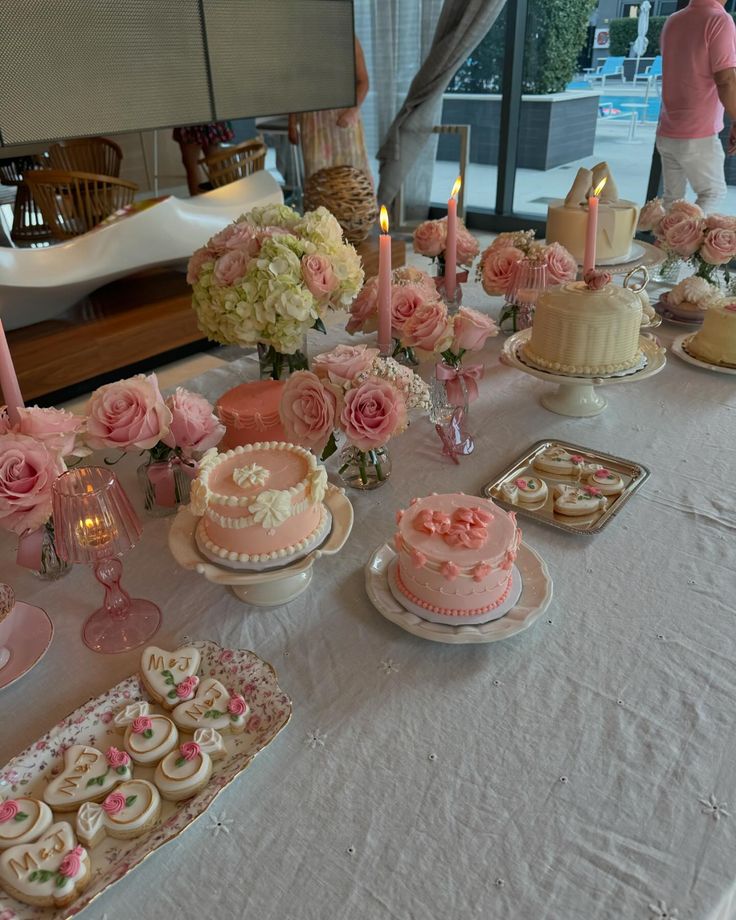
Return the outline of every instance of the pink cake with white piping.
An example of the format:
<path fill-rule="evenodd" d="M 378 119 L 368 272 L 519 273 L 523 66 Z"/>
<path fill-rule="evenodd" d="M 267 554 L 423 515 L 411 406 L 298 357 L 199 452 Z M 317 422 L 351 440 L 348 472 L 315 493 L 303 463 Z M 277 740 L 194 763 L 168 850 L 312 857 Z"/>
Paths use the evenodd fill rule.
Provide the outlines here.
<path fill-rule="evenodd" d="M 267 442 L 241 446 L 219 454 L 214 448 L 205 454 L 200 463 L 198 477 L 192 485 L 190 509 L 200 518 L 195 535 L 200 550 L 211 559 L 229 567 L 256 568 L 286 565 L 309 552 L 326 537 L 330 526 L 330 515 L 323 503 L 327 485 L 327 473 L 311 453 L 293 444 L 282 442 Z"/>
<path fill-rule="evenodd" d="M 398 527 L 394 538 L 398 559 L 395 581 L 399 591 L 413 605 L 436 615 L 455 618 L 460 625 L 464 618 L 474 618 L 494 610 L 508 600 L 512 585 L 512 568 L 522 539 L 514 513 L 505 511 L 488 499 L 454 493 L 414 499 L 409 508 L 397 513 Z"/>

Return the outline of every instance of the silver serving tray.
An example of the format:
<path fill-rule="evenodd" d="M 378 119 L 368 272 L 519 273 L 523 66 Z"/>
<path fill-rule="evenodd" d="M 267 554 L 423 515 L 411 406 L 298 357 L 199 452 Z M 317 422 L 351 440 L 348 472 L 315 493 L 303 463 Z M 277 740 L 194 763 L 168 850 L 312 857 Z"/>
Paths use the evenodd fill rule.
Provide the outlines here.
<path fill-rule="evenodd" d="M 535 443 L 496 478 L 482 487 L 481 494 L 492 499 L 503 508 L 514 511 L 520 516 L 527 517 L 567 532 L 586 535 L 599 533 L 619 512 L 632 495 L 650 477 L 650 470 L 642 464 L 560 440 L 542 440 Z M 575 517 L 560 515 L 554 511 L 553 487 L 557 484 L 575 484 L 577 477 L 551 474 L 537 469 L 531 464 L 537 455 L 550 447 L 559 447 L 569 452 L 583 456 L 587 463 L 597 463 L 618 473 L 624 481 L 624 489 L 620 494 L 608 497 L 608 506 L 587 516 Z M 545 481 L 548 487 L 548 495 L 544 502 L 537 505 L 521 504 L 512 504 L 504 498 L 501 489 L 503 485 L 521 475 L 532 475 Z"/>

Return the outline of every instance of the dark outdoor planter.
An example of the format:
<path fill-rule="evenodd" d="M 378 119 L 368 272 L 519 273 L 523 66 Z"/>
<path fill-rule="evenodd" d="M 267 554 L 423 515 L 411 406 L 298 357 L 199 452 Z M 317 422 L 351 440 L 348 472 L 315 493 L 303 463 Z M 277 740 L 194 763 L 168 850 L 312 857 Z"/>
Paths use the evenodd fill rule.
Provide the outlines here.
<path fill-rule="evenodd" d="M 528 169 L 545 170 L 592 155 L 594 151 L 596 124 L 600 94 L 596 91 L 547 95 L 523 95 L 522 100 L 518 157 L 518 167 Z M 471 128 L 470 161 L 486 165 L 498 165 L 498 155 L 501 102 L 501 95 L 447 94 L 443 98 L 442 120 L 443 124 L 469 124 Z M 457 140 L 450 135 L 440 135 L 437 159 L 452 160 L 458 157 Z"/>

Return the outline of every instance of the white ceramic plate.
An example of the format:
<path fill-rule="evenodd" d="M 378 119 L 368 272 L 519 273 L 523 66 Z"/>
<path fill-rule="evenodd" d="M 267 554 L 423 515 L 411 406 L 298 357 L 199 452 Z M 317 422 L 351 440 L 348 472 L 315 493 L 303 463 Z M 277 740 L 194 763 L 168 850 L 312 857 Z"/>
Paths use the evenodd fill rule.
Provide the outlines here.
<path fill-rule="evenodd" d="M 291 700 L 279 686 L 274 668 L 249 650 L 224 649 L 212 641 L 193 641 L 184 639 L 181 644 L 191 644 L 201 650 L 200 676 L 214 676 L 227 687 L 244 695 L 251 709 L 245 732 L 237 735 L 225 734 L 227 756 L 215 762 L 212 777 L 206 788 L 189 800 L 176 804 L 164 802 L 160 822 L 149 833 L 131 840 L 107 838 L 91 849 L 92 877 L 89 885 L 74 902 L 62 909 L 30 907 L 6 896 L 0 897 L 0 905 L 9 909 L 14 920 L 64 920 L 78 913 L 105 890 L 123 878 L 154 851 L 177 837 L 205 812 L 220 792 L 242 773 L 257 753 L 269 744 L 289 721 L 292 707 Z M 39 796 L 48 780 L 60 770 L 63 749 L 75 743 L 89 744 L 104 750 L 111 745 L 122 747 L 122 732 L 112 722 L 113 715 L 128 704 L 149 698 L 135 673 L 97 698 L 85 703 L 0 769 L 0 793 L 8 799 L 18 794 Z M 135 778 L 151 779 L 154 769 L 135 765 Z M 75 816 L 67 814 L 57 818 L 73 822 Z M 189 854 L 182 859 L 197 858 Z"/>
<path fill-rule="evenodd" d="M 51 644 L 54 628 L 46 612 L 40 608 L 17 600 L 10 614 L 0 624 L 0 647 L 5 647 L 10 653 L 8 661 L 0 670 L 0 689 L 10 686 L 30 671 L 43 658 Z"/>
<path fill-rule="evenodd" d="M 676 338 L 671 347 L 673 352 L 684 361 L 695 366 L 711 371 L 724 374 L 736 375 L 736 367 L 731 367 L 709 363 L 701 360 L 693 356 L 686 350 L 688 342 L 692 339 L 695 333 L 689 333 Z"/>
<path fill-rule="evenodd" d="M 427 621 L 408 611 L 394 599 L 388 581 L 388 567 L 397 554 L 388 544 L 384 544 L 375 551 L 365 568 L 366 590 L 371 601 L 381 615 L 411 634 L 432 641 L 450 644 L 477 644 L 498 641 L 514 635 L 530 627 L 546 610 L 552 600 L 552 580 L 546 565 L 539 555 L 526 544 L 522 542 L 515 562 L 522 576 L 522 593 L 516 605 L 502 618 L 478 625 L 453 626 Z"/>

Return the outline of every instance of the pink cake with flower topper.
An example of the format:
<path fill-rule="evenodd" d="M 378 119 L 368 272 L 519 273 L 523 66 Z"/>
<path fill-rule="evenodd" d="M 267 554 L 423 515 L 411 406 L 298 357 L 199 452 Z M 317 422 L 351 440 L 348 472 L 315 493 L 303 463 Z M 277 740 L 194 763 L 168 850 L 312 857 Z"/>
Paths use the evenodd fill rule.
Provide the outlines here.
<path fill-rule="evenodd" d="M 399 560 L 394 580 L 399 590 L 410 603 L 433 614 L 456 618 L 459 622 L 493 611 L 508 599 L 512 586 L 512 570 L 521 540 L 521 530 L 517 527 L 515 514 L 506 512 L 489 500 L 454 492 L 414 499 L 409 508 L 397 513 L 397 529 L 394 540 Z"/>
<path fill-rule="evenodd" d="M 204 554 L 223 565 L 238 568 L 255 568 L 285 565 L 304 555 L 324 539 L 330 527 L 330 515 L 323 503 L 327 485 L 327 473 L 311 453 L 295 445 L 283 442 L 266 442 L 242 446 L 220 453 L 213 449 L 205 454 L 200 463 L 198 476 L 191 488 L 191 511 L 201 518 L 196 531 L 197 544 Z"/>
<path fill-rule="evenodd" d="M 216 409 L 219 419 L 225 426 L 226 432 L 220 444 L 220 449 L 224 450 L 247 444 L 272 440 L 279 441 L 287 439 L 280 418 L 279 407 L 285 383 L 283 381 L 263 380 L 240 384 L 224 393 L 218 400 Z"/>

